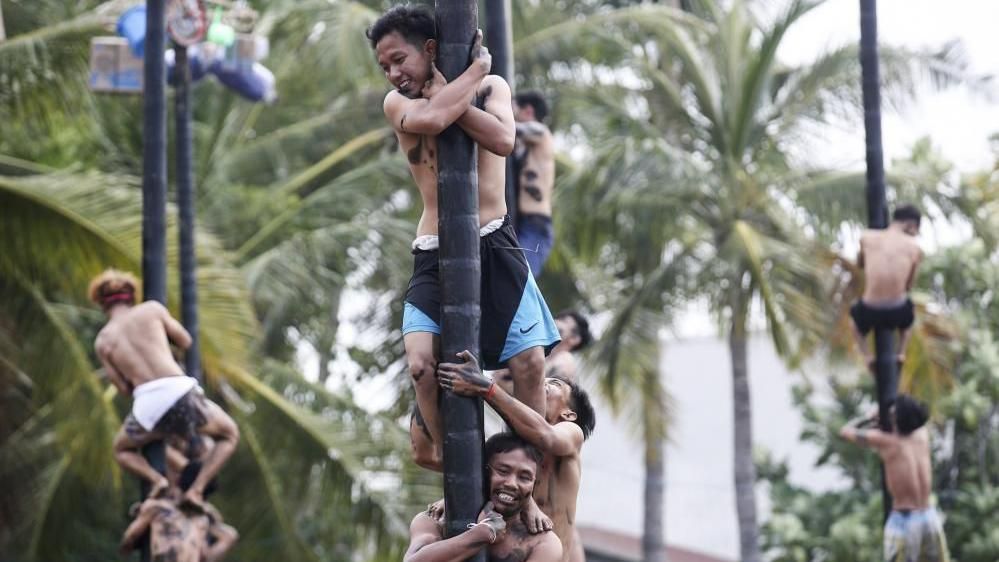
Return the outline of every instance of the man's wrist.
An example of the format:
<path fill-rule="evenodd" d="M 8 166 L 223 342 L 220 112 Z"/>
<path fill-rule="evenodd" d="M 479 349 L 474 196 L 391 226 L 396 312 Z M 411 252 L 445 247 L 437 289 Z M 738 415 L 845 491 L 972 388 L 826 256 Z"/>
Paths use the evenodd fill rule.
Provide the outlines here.
<path fill-rule="evenodd" d="M 497 386 L 495 382 L 492 382 L 486 389 L 482 397 L 488 402 L 495 394 Z"/>

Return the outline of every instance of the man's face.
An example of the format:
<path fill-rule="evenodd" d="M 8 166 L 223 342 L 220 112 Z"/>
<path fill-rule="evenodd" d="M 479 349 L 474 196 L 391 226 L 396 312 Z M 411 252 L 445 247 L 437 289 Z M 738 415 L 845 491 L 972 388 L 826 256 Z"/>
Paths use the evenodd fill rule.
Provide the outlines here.
<path fill-rule="evenodd" d="M 530 105 L 520 105 L 514 102 L 514 119 L 518 122 L 528 122 L 535 121 L 533 107 Z"/>
<path fill-rule="evenodd" d="M 579 344 L 580 339 L 577 332 L 578 328 L 576 321 L 572 316 L 564 315 L 556 318 L 555 322 L 560 335 L 560 339 L 565 342 L 569 349 L 575 349 Z"/>
<path fill-rule="evenodd" d="M 409 98 L 414 99 L 420 97 L 424 85 L 431 76 L 431 65 L 433 52 L 435 45 L 433 41 L 428 39 L 423 48 L 419 48 L 406 40 L 400 33 L 393 31 L 382 38 L 376 45 L 376 55 L 378 63 L 388 80 L 400 93 Z"/>
<path fill-rule="evenodd" d="M 488 462 L 490 483 L 490 498 L 496 511 L 506 517 L 519 513 L 533 493 L 537 471 L 537 463 L 529 457 L 522 448 L 507 452 L 494 454 Z"/>
<path fill-rule="evenodd" d="M 565 410 L 569 408 L 571 397 L 571 386 L 560 378 L 552 377 L 546 377 L 545 382 L 546 406 L 547 417 L 551 420 L 553 418 L 560 417 Z"/>

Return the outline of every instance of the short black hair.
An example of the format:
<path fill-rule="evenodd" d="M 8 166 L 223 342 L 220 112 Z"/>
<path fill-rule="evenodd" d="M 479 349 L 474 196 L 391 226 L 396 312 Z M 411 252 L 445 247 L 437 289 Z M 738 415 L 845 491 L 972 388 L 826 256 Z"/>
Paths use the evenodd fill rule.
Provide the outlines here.
<path fill-rule="evenodd" d="M 515 95 L 515 101 L 518 106 L 524 106 L 528 105 L 533 108 L 535 117 L 538 121 L 543 121 L 548 114 L 548 105 L 544 97 L 541 92 L 534 90 L 520 92 Z"/>
<path fill-rule="evenodd" d="M 492 436 L 485 442 L 484 453 L 484 459 L 487 464 L 491 461 L 492 457 L 497 454 L 509 452 L 517 450 L 524 450 L 528 457 L 536 462 L 539 468 L 543 459 L 543 455 L 539 449 L 518 435 L 512 432 L 501 432 Z"/>
<path fill-rule="evenodd" d="M 572 318 L 576 325 L 575 333 L 580 337 L 580 342 L 573 348 L 569 351 L 576 351 L 584 349 L 593 341 L 592 333 L 590 332 L 588 320 L 580 313 L 575 309 L 561 311 L 556 317 L 559 318 L 568 317 Z"/>
<path fill-rule="evenodd" d="M 895 419 L 898 432 L 903 435 L 908 435 L 923 426 L 928 420 L 928 411 L 925 405 L 907 394 L 898 394 L 894 402 L 895 408 Z"/>
<path fill-rule="evenodd" d="M 385 36 L 393 32 L 397 32 L 408 42 L 418 47 L 422 47 L 424 42 L 429 39 L 436 39 L 436 28 L 434 16 L 428 6 L 405 4 L 393 7 L 380 16 L 366 31 L 366 35 L 369 39 L 372 49 L 376 48 L 377 43 Z"/>
<path fill-rule="evenodd" d="M 911 221 L 915 223 L 917 227 L 920 225 L 922 215 L 919 209 L 915 206 L 911 204 L 907 204 L 903 205 L 897 206 L 892 216 L 892 220 L 898 222 L 904 222 Z"/>
<path fill-rule="evenodd" d="M 574 421 L 581 429 L 584 436 L 584 440 L 590 436 L 595 428 L 595 412 L 587 392 L 577 383 L 560 379 L 570 386 L 570 408 L 576 413 L 576 418 Z"/>
<path fill-rule="evenodd" d="M 184 491 L 187 491 L 197 478 L 202 468 L 202 463 L 199 461 L 190 461 L 183 469 L 178 482 L 179 487 Z M 204 489 L 203 498 L 207 498 L 218 489 L 217 480 L 213 478 Z"/>

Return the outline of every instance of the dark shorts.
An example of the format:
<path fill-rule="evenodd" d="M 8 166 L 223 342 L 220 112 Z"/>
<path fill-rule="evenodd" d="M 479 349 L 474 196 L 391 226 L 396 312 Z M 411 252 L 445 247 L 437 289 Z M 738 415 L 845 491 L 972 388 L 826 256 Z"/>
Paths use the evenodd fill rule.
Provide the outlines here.
<path fill-rule="evenodd" d="M 543 267 L 552 249 L 554 241 L 554 232 L 552 220 L 550 216 L 538 214 L 529 214 L 519 213 L 517 217 L 516 232 L 527 261 L 533 274 L 537 277 L 541 275 Z"/>
<path fill-rule="evenodd" d="M 532 347 L 542 346 L 546 355 L 561 341 L 554 320 L 532 275 L 508 216 L 500 229 L 480 238 L 481 278 L 481 295 L 480 352 L 484 369 L 502 369 L 510 358 Z M 440 324 L 441 306 L 438 250 L 414 250 L 414 272 L 406 294 L 403 319 L 403 334 L 419 332 L 441 333 Z"/>
<path fill-rule="evenodd" d="M 130 412 L 124 421 L 124 429 L 129 438 L 138 443 L 143 443 L 171 436 L 178 437 L 197 447 L 201 443 L 197 431 L 207 423 L 207 411 L 206 399 L 200 388 L 195 388 L 178 400 L 159 420 L 151 431 L 147 431 Z"/>
<path fill-rule="evenodd" d="M 872 307 L 859 300 L 850 309 L 851 316 L 861 334 L 866 335 L 873 329 L 879 328 L 903 330 L 909 329 L 914 324 L 914 308 L 911 299 L 906 299 L 904 303 L 892 308 L 884 308 Z"/>

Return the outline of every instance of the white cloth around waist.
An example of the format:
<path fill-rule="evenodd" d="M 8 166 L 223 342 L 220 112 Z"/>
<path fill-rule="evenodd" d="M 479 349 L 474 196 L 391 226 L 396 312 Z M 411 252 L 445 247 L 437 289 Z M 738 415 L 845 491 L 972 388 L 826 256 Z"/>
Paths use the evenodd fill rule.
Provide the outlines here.
<path fill-rule="evenodd" d="M 194 378 L 183 375 L 176 375 L 155 379 L 140 385 L 133 390 L 133 398 L 132 415 L 146 431 L 151 431 L 165 414 L 176 404 L 179 399 L 198 386 Z"/>
<path fill-rule="evenodd" d="M 435 250 L 439 248 L 439 235 L 422 235 L 413 240 L 412 249 L 426 251 Z M 480 237 L 483 237 L 500 229 L 504 223 L 504 218 L 496 218 L 480 228 Z"/>

